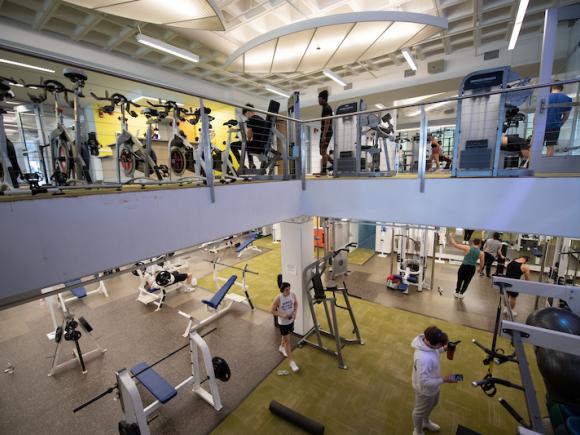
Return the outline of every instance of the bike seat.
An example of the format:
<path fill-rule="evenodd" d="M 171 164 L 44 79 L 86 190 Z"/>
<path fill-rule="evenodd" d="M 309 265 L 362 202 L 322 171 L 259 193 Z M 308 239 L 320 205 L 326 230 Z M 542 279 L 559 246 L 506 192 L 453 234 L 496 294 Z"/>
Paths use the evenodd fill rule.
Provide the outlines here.
<path fill-rule="evenodd" d="M 160 115 L 159 114 L 158 110 L 151 108 L 148 107 L 148 108 L 143 109 L 142 113 L 146 116 L 152 117 L 156 117 Z"/>
<path fill-rule="evenodd" d="M 224 126 L 233 127 L 238 125 L 238 121 L 233 119 L 231 119 L 223 123 Z"/>
<path fill-rule="evenodd" d="M 10 91 L 12 82 L 6 79 L 0 79 L 0 92 L 4 92 L 5 93 L 9 91 Z"/>
<path fill-rule="evenodd" d="M 83 71 L 73 68 L 68 67 L 63 70 L 63 75 L 74 83 L 83 82 L 87 80 L 88 79 L 87 75 Z"/>

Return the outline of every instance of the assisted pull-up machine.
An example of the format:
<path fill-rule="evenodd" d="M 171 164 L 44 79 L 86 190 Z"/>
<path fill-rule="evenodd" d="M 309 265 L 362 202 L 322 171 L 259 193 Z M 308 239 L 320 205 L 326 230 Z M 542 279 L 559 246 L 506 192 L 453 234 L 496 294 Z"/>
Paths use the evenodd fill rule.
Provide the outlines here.
<path fill-rule="evenodd" d="M 335 285 L 323 286 L 322 275 L 330 259 L 334 257 L 335 253 L 329 253 L 328 255 L 306 267 L 304 273 L 306 294 L 309 308 L 313 321 L 313 326 L 298 343 L 299 348 L 307 344 L 337 357 L 339 368 L 348 369 L 342 354 L 342 348 L 348 344 L 364 344 L 350 303 L 348 290 L 344 281 L 342 289 Z M 340 334 L 338 321 L 336 313 L 336 307 L 348 311 L 352 325 L 352 331 L 355 337 L 351 339 L 344 338 Z M 316 307 L 319 303 L 323 305 L 328 327 L 328 330 L 322 329 L 316 313 Z M 336 348 L 332 349 L 323 344 L 323 336 L 333 338 Z M 341 294 L 344 301 L 344 305 L 337 304 L 337 293 Z M 316 335 L 316 341 L 309 340 L 312 335 Z"/>

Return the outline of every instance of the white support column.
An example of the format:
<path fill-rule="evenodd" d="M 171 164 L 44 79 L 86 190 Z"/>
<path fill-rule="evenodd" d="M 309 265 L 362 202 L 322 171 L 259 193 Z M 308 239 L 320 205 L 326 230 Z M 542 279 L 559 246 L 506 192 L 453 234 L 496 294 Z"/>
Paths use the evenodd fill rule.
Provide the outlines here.
<path fill-rule="evenodd" d="M 292 290 L 296 295 L 299 306 L 294 324 L 296 333 L 303 336 L 313 325 L 307 302 L 303 279 L 303 271 L 305 267 L 314 262 L 314 248 L 313 241 L 314 227 L 312 218 L 299 218 L 291 221 L 286 221 L 281 223 L 282 272 L 284 281 L 290 283 Z"/>

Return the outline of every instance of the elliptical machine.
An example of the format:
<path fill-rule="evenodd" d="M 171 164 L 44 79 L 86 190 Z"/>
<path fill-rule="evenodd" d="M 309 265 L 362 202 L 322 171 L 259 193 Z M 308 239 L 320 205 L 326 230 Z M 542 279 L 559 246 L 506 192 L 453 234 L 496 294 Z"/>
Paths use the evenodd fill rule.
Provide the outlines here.
<path fill-rule="evenodd" d="M 129 132 L 126 114 L 134 118 L 139 116 L 131 107 L 139 108 L 140 105 L 129 100 L 123 95 L 119 93 L 114 93 L 109 97 L 107 92 L 104 97 L 99 97 L 91 92 L 91 96 L 98 101 L 108 101 L 110 104 L 101 107 L 100 110 L 110 115 L 114 113 L 117 106 L 121 109 L 119 118 L 121 125 L 121 133 L 117 136 L 116 143 L 117 181 L 121 182 L 121 166 L 125 176 L 129 178 L 128 184 L 144 177 L 135 177 L 135 171 L 140 171 L 147 177 L 148 168 L 152 168 L 159 181 L 163 181 L 163 174 L 161 168 L 157 165 L 156 158 L 153 152 L 147 154 L 146 149 L 136 136 Z"/>

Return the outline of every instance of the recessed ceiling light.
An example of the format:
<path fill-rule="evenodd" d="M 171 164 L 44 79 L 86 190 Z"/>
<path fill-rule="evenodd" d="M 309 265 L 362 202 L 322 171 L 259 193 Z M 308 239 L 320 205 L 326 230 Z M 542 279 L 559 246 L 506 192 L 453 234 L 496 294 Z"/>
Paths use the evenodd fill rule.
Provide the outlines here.
<path fill-rule="evenodd" d="M 27 64 L 6 59 L 0 59 L 0 63 L 3 63 L 11 65 L 18 66 L 35 70 L 51 73 L 55 73 L 55 70 L 50 69 L 36 66 L 34 65 Z"/>
<path fill-rule="evenodd" d="M 139 33 L 136 37 L 137 42 L 150 47 L 158 50 L 175 56 L 191 62 L 195 63 L 199 62 L 199 56 L 192 53 L 188 51 L 174 46 L 166 43 L 162 41 Z"/>
<path fill-rule="evenodd" d="M 268 91 L 283 97 L 285 98 L 289 98 L 290 96 L 290 95 L 278 88 L 272 86 L 266 85 L 265 88 Z"/>
<path fill-rule="evenodd" d="M 323 74 L 337 83 L 344 87 L 348 84 L 338 75 L 328 68 L 323 70 Z"/>

